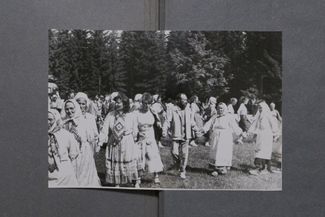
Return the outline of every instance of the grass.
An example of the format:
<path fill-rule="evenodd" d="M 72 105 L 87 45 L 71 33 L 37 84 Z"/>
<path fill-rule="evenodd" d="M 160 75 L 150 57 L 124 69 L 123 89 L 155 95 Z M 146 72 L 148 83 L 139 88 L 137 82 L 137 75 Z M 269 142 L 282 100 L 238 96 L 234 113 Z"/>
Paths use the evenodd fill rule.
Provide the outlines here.
<path fill-rule="evenodd" d="M 208 161 L 209 147 L 200 145 L 197 147 L 191 147 L 189 150 L 189 157 L 186 176 L 187 176 L 187 180 L 182 180 L 179 176 L 178 171 L 172 170 L 168 170 L 173 164 L 169 146 L 167 144 L 164 148 L 160 148 L 160 153 L 165 169 L 159 176 L 161 184 L 159 185 L 153 183 L 153 174 L 146 174 L 142 179 L 141 187 L 146 188 L 158 188 L 181 189 L 225 189 L 274 190 L 282 190 L 282 173 L 269 173 L 264 175 L 254 176 L 248 174 L 248 169 L 252 168 L 254 159 L 255 149 L 255 142 L 248 141 L 241 145 L 234 145 L 233 160 L 233 165 L 230 171 L 225 175 L 221 175 L 214 177 L 209 174 L 213 171 L 208 166 Z M 104 179 L 105 163 L 105 157 L 104 150 L 101 150 L 96 157 L 96 163 L 99 175 L 102 180 Z"/>

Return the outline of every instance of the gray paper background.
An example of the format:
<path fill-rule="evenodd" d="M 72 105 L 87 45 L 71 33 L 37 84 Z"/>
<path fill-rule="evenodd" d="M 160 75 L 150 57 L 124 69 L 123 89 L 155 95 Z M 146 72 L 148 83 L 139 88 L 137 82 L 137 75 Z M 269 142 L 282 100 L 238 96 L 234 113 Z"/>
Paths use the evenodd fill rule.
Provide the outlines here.
<path fill-rule="evenodd" d="M 1 177 L 0 182 L 0 216 L 6 217 L 85 216 L 124 216 L 154 217 L 158 215 L 158 196 L 156 192 L 145 191 L 140 192 L 81 189 L 47 189 L 46 141 L 47 78 L 48 64 L 48 50 L 47 29 L 52 28 L 79 28 L 140 30 L 145 28 L 143 1 L 125 0 L 36 0 L 24 1 L 14 0 L 6 1 L 2 0 L 0 4 L 0 164 Z M 280 0 L 174 0 L 159 0 L 166 10 L 159 15 L 166 18 L 159 23 L 167 29 L 184 30 L 190 29 L 203 30 L 271 30 L 283 31 L 283 89 L 284 153 L 283 192 L 173 191 L 159 193 L 159 204 L 160 216 L 177 217 L 233 216 L 237 217 L 270 216 L 320 216 L 325 213 L 324 194 L 324 141 L 325 114 L 324 86 L 325 78 L 323 71 L 325 67 L 325 22 L 324 17 L 325 1 Z"/>
<path fill-rule="evenodd" d="M 229 191 L 209 192 L 200 191 L 174 192 L 162 192 L 160 196 L 163 200 L 162 216 L 175 217 L 201 217 L 210 216 L 241 217 L 268 216 L 272 217 L 281 216 L 314 216 L 324 216 L 325 211 L 324 182 L 325 178 L 324 165 L 325 148 L 324 117 L 325 101 L 323 97 L 325 92 L 324 84 L 325 80 L 325 18 L 324 14 L 325 8 L 325 1 L 279 0 L 216 0 L 212 1 L 204 0 L 165 0 L 165 28 L 176 30 L 184 29 L 205 30 L 240 30 L 263 31 L 282 31 L 283 43 L 283 146 L 284 157 L 283 185 L 283 192 L 233 192 Z"/>

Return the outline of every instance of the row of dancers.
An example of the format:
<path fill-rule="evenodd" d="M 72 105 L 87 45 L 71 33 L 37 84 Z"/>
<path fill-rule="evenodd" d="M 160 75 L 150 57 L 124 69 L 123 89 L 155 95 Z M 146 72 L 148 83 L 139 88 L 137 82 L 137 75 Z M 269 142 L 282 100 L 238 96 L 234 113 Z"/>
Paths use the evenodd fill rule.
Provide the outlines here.
<path fill-rule="evenodd" d="M 270 164 L 273 142 L 278 138 L 280 131 L 278 124 L 281 118 L 278 111 L 269 107 L 264 101 L 257 102 L 258 110 L 253 117 L 248 117 L 246 105 L 248 99 L 243 97 L 236 115 L 233 107 L 236 100 L 232 98 L 228 106 L 224 103 L 217 103 L 216 98 L 211 97 L 203 110 L 197 96 L 192 97 L 189 103 L 186 95 L 182 93 L 178 94 L 174 103 L 162 103 L 159 96 L 146 93 L 136 95 L 133 102 L 123 93 L 111 93 L 107 113 L 103 120 L 99 121 L 102 111 L 92 114 L 90 108 L 97 104 L 99 100 L 92 102 L 85 93 L 80 92 L 63 103 L 60 109 L 49 102 L 48 125 L 49 186 L 72 186 L 95 187 L 102 185 L 98 176 L 95 161 L 95 155 L 101 148 L 105 148 L 105 183 L 113 186 L 130 185 L 139 188 L 141 184 L 141 179 L 145 173 L 153 173 L 153 182 L 159 184 L 159 173 L 165 169 L 160 156 L 159 149 L 160 138 L 170 137 L 172 141 L 171 154 L 174 164 L 174 168 L 178 170 L 180 178 L 187 179 L 186 169 L 190 144 L 196 147 L 195 138 L 205 137 L 210 148 L 209 156 L 210 164 L 214 169 L 211 175 L 216 176 L 220 174 L 226 174 L 232 164 L 234 138 L 236 134 L 237 143 L 241 143 L 250 134 L 256 134 L 256 148 L 255 163 L 256 169 L 250 171 L 251 174 L 258 174 L 267 168 L 271 172 Z"/>

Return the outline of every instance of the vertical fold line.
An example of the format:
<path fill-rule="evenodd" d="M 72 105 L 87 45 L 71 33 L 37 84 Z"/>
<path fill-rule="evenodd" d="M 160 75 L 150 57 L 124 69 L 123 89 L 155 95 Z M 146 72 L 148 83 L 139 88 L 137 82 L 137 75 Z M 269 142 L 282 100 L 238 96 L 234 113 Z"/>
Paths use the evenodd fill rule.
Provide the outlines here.
<path fill-rule="evenodd" d="M 159 28 L 159 19 L 160 1 L 158 0 L 144 0 L 144 29 L 145 31 L 149 31 L 158 30 Z"/>
<path fill-rule="evenodd" d="M 158 0 L 158 29 L 161 30 L 165 30 L 166 26 L 165 28 L 165 17 L 166 13 L 165 8 L 165 0 Z"/>

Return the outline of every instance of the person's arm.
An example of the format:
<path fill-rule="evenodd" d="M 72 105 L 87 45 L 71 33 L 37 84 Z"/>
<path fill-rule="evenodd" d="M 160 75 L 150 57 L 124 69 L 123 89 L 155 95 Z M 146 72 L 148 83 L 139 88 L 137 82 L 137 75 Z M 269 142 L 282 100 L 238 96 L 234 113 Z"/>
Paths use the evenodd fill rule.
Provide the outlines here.
<path fill-rule="evenodd" d="M 230 127 L 237 136 L 241 135 L 243 132 L 242 130 L 237 123 L 234 117 L 230 115 L 229 118 L 230 119 L 229 124 Z M 243 136 L 245 136 L 244 134 Z"/>
<path fill-rule="evenodd" d="M 132 117 L 132 133 L 134 141 L 137 141 L 138 137 L 139 130 L 138 127 L 139 123 L 138 122 L 138 118 L 137 114 L 139 113 L 135 112 L 136 113 L 132 114 L 131 119 Z"/>
<path fill-rule="evenodd" d="M 78 142 L 73 135 L 74 134 L 68 133 L 67 132 L 68 137 L 68 141 L 66 142 L 70 143 L 68 145 L 68 151 L 69 157 L 74 168 L 75 170 L 76 168 L 76 160 L 80 153 L 79 147 L 79 143 Z"/>
<path fill-rule="evenodd" d="M 276 111 L 276 116 L 278 120 L 282 123 L 282 118 L 277 110 Z"/>
<path fill-rule="evenodd" d="M 190 117 L 191 123 L 190 121 L 191 125 L 191 129 L 193 130 L 195 134 L 199 133 L 199 129 L 200 130 L 197 125 L 194 118 L 195 112 L 192 111 L 194 110 L 189 109 L 190 113 Z"/>
<path fill-rule="evenodd" d="M 216 116 L 213 116 L 215 117 L 211 117 L 204 125 L 203 128 L 203 132 L 206 133 L 210 131 L 213 125 L 214 119 L 215 121 Z"/>
<path fill-rule="evenodd" d="M 169 128 L 170 128 L 172 120 L 173 112 L 174 111 L 168 111 L 166 115 L 166 119 L 164 123 L 163 124 L 162 131 L 162 135 L 163 137 L 167 137 L 167 133 Z"/>
<path fill-rule="evenodd" d="M 108 141 L 109 127 L 109 123 L 111 119 L 110 116 L 110 114 L 108 114 L 105 119 L 101 130 L 99 134 L 99 140 L 98 145 L 101 146 L 104 144 L 102 143 L 107 143 Z"/>

